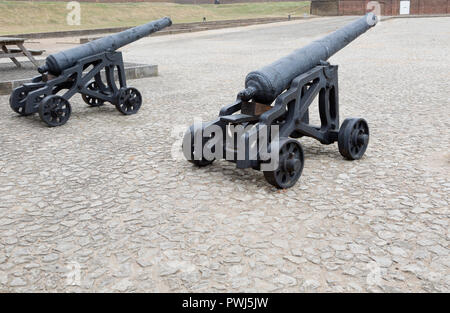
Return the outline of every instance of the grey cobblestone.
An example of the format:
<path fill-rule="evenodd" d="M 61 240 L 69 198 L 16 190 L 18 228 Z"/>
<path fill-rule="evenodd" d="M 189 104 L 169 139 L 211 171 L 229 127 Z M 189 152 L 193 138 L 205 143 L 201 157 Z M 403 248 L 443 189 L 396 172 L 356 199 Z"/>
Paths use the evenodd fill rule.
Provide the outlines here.
<path fill-rule="evenodd" d="M 303 175 L 297 185 L 286 191 L 278 191 L 268 185 L 259 171 L 235 169 L 235 165 L 222 160 L 200 170 L 184 160 L 172 160 L 170 151 L 176 139 L 171 134 L 175 124 L 184 130 L 197 117 L 212 120 L 223 105 L 230 103 L 243 85 L 246 73 L 270 62 L 348 22 L 352 16 L 299 21 L 142 39 L 123 50 L 129 62 L 158 63 L 161 76 L 128 82 L 142 92 L 145 102 L 138 115 L 123 117 L 111 106 L 88 108 L 79 97 L 74 97 L 72 118 L 65 127 L 47 128 L 34 116 L 22 118 L 10 110 L 7 96 L 0 97 L 0 291 L 76 291 L 153 292 L 194 291 L 391 292 L 400 291 L 449 292 L 449 169 L 450 147 L 448 103 L 449 87 L 449 18 L 395 19 L 383 22 L 332 58 L 331 62 L 340 65 L 340 109 L 342 118 L 353 116 L 366 117 L 371 128 L 371 141 L 365 157 L 360 162 L 347 162 L 340 157 L 336 144 L 325 146 L 307 138 L 300 139 L 307 155 Z M 310 115 L 317 120 L 317 109 L 313 108 Z"/>

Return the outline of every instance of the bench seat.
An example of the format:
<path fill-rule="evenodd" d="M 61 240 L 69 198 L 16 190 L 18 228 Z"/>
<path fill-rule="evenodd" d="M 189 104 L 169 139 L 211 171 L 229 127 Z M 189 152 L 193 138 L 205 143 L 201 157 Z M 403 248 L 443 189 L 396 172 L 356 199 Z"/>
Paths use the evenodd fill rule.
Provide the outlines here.
<path fill-rule="evenodd" d="M 36 56 L 41 55 L 46 51 L 44 50 L 39 50 L 31 49 L 26 49 L 32 54 L 30 55 Z M 22 51 L 21 49 L 17 48 L 8 48 L 9 53 L 21 53 Z"/>

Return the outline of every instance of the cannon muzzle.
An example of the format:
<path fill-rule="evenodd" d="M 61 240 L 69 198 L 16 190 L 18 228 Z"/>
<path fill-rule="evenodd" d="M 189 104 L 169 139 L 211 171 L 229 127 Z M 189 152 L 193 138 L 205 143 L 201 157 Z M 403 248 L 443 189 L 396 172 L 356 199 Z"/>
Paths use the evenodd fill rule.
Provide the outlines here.
<path fill-rule="evenodd" d="M 251 99 L 264 104 L 271 104 L 284 90 L 288 88 L 294 78 L 310 70 L 322 61 L 326 61 L 337 52 L 346 46 L 377 23 L 378 19 L 372 12 L 321 39 L 313 42 L 307 46 L 297 50 L 267 66 L 264 67 L 259 70 L 251 72 L 247 75 L 245 83 L 246 88 L 239 93 L 241 99 L 247 101 Z"/>
<path fill-rule="evenodd" d="M 71 49 L 52 54 L 47 57 L 44 65 L 38 68 L 38 72 L 42 74 L 48 72 L 56 76 L 60 74 L 64 70 L 72 66 L 80 59 L 93 55 L 107 51 L 114 51 L 119 48 L 131 43 L 162 29 L 171 25 L 172 21 L 168 16 L 160 19 L 111 35 L 95 40 Z"/>

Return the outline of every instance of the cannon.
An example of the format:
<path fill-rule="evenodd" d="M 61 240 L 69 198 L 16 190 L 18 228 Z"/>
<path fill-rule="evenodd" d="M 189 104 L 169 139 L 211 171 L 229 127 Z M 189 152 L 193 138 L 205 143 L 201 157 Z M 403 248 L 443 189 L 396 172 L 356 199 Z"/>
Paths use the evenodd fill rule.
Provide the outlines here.
<path fill-rule="evenodd" d="M 195 123 L 189 127 L 184 136 L 182 147 L 183 153 L 188 161 L 198 166 L 210 165 L 214 160 L 223 158 L 236 164 L 236 168 L 251 168 L 262 171 L 267 181 L 275 187 L 283 189 L 293 187 L 302 174 L 304 163 L 304 154 L 302 146 L 297 139 L 304 136 L 311 137 L 323 144 L 331 144 L 337 141 L 340 154 L 348 160 L 359 160 L 365 153 L 369 140 L 369 126 L 363 118 L 347 118 L 340 126 L 339 121 L 338 66 L 326 62 L 329 58 L 376 24 L 378 19 L 372 12 L 344 27 L 256 71 L 251 72 L 246 76 L 244 89 L 238 93 L 235 102 L 221 109 L 218 118 L 209 122 Z M 321 125 L 312 125 L 309 121 L 309 107 L 317 97 Z"/>
<path fill-rule="evenodd" d="M 95 40 L 73 48 L 49 55 L 45 60 L 45 64 L 38 68 L 40 75 L 33 78 L 30 83 L 26 83 L 14 89 L 9 100 L 11 109 L 24 117 L 39 112 L 40 119 L 51 127 L 60 126 L 66 123 L 70 117 L 72 109 L 68 100 L 76 93 L 80 93 L 85 103 L 92 107 L 100 107 L 106 102 L 114 104 L 118 111 L 125 115 L 136 114 L 142 105 L 142 96 L 136 88 L 127 87 L 122 54 L 117 49 L 171 25 L 172 21 L 168 17 L 164 18 Z"/>

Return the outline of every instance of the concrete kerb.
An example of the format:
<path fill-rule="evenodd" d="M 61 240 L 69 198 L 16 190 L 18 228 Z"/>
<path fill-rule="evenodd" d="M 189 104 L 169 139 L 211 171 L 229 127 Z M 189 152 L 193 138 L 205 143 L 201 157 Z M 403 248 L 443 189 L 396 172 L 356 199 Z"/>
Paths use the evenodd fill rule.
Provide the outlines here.
<path fill-rule="evenodd" d="M 157 76 L 158 74 L 158 67 L 159 66 L 154 65 L 129 63 L 125 65 L 125 75 L 127 78 L 127 80 L 138 79 Z M 0 95 L 7 95 L 11 93 L 13 89 L 31 81 L 31 78 L 23 78 L 19 79 L 9 80 L 4 81 L 0 81 Z M 102 74 L 103 80 L 105 78 L 103 69 Z M 22 62 L 24 64 L 28 62 Z M 36 76 L 38 75 L 36 71 Z"/>

